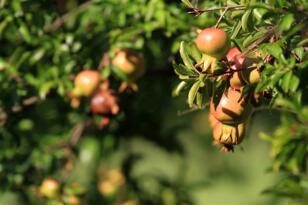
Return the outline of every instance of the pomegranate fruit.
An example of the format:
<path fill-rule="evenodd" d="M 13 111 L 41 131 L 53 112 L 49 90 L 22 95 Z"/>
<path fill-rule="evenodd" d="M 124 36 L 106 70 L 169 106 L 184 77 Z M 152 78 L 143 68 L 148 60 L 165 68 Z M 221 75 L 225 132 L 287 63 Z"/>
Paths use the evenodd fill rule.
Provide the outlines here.
<path fill-rule="evenodd" d="M 211 101 L 210 106 L 210 111 L 217 120 L 225 124 L 237 124 L 244 121 L 250 113 L 251 109 L 251 104 L 245 99 L 243 97 L 241 92 L 233 89 L 229 88 L 222 96 L 216 108 L 215 107 L 213 100 Z"/>
<path fill-rule="evenodd" d="M 216 28 L 207 28 L 203 30 L 198 34 L 198 35 L 195 42 L 197 47 L 201 52 L 219 59 L 223 57 L 227 52 L 230 47 L 230 41 L 228 36 L 223 30 Z"/>
<path fill-rule="evenodd" d="M 60 185 L 58 181 L 50 178 L 46 178 L 42 183 L 39 189 L 41 194 L 46 197 L 50 198 L 54 198 L 57 197 L 60 191 Z"/>
<path fill-rule="evenodd" d="M 230 125 L 224 124 L 220 122 L 216 124 L 213 129 L 213 136 L 215 141 L 220 144 L 227 145 L 236 145 L 241 143 L 244 137 L 245 127 L 245 123 L 243 123 L 232 125 Z"/>
<path fill-rule="evenodd" d="M 227 59 L 231 69 L 234 70 L 241 70 L 243 67 L 244 62 L 246 58 L 247 57 L 240 55 L 242 54 L 238 48 L 234 47 L 230 49 L 226 55 L 226 57 Z"/>
<path fill-rule="evenodd" d="M 210 113 L 208 115 L 208 121 L 211 128 L 215 128 L 213 127 L 217 124 L 216 123 L 220 122 L 212 115 L 214 114 Z"/>
<path fill-rule="evenodd" d="M 261 78 L 261 74 L 258 69 L 254 69 L 252 70 L 244 70 L 242 71 L 242 75 L 244 80 L 247 84 L 252 85 L 259 83 Z"/>
<path fill-rule="evenodd" d="M 116 54 L 112 60 L 112 65 L 119 69 L 123 72 L 128 76 L 128 81 L 134 81 L 143 75 L 143 74 L 145 70 L 144 66 L 144 62 L 140 55 L 137 53 L 129 50 L 119 49 Z"/>
<path fill-rule="evenodd" d="M 106 168 L 106 169 L 98 173 L 99 175 L 98 189 L 100 193 L 104 196 L 111 196 L 115 194 L 125 183 L 125 177 L 121 171 L 114 169 L 110 169 Z"/>
<path fill-rule="evenodd" d="M 95 114 L 117 114 L 119 111 L 119 107 L 118 105 L 116 96 L 110 90 L 108 91 L 100 91 L 98 92 L 92 97 L 91 102 L 91 112 Z"/>
<path fill-rule="evenodd" d="M 236 89 L 238 90 L 242 88 L 246 83 L 244 79 L 241 71 L 236 71 L 238 72 L 234 72 L 231 77 L 229 81 L 230 85 L 231 88 Z"/>
<path fill-rule="evenodd" d="M 73 94 L 75 97 L 84 96 L 88 96 L 92 95 L 99 85 L 100 81 L 100 75 L 98 71 L 92 70 L 84 70 L 77 74 L 74 82 L 75 86 L 75 89 L 73 90 Z"/>

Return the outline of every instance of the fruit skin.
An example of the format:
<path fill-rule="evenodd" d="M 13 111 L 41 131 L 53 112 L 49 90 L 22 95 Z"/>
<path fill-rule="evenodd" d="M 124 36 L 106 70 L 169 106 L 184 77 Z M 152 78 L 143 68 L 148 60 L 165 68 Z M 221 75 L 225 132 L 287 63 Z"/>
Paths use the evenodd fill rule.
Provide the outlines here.
<path fill-rule="evenodd" d="M 99 169 L 99 176 L 98 189 L 100 193 L 104 196 L 109 197 L 115 194 L 125 183 L 125 177 L 122 172 L 116 169 L 110 169 L 106 168 L 100 171 Z"/>
<path fill-rule="evenodd" d="M 216 28 L 207 28 L 203 30 L 202 30 L 198 35 L 195 42 L 197 47 L 201 52 L 219 59 L 223 57 L 227 52 L 230 47 L 230 41 L 228 36 L 223 30 Z"/>
<path fill-rule="evenodd" d="M 234 47 L 230 49 L 226 55 L 226 57 L 230 66 L 231 69 L 234 70 L 241 70 L 243 67 L 244 62 L 246 58 L 247 57 L 240 55 L 242 54 L 240 50 L 238 48 Z"/>
<path fill-rule="evenodd" d="M 243 78 L 246 83 L 250 85 L 254 85 L 259 83 L 261 78 L 261 74 L 258 69 L 254 69 L 252 70 L 244 70 L 242 73 Z"/>
<path fill-rule="evenodd" d="M 226 56 L 227 59 L 231 69 L 232 70 L 237 71 L 232 74 L 232 75 L 230 79 L 230 86 L 235 89 L 239 89 L 247 84 L 252 85 L 257 84 L 260 80 L 261 76 L 259 71 L 256 69 L 251 70 L 249 67 L 253 65 L 256 61 L 256 59 L 255 58 L 251 58 L 244 56 L 242 56 L 240 51 L 238 48 L 234 47 L 229 50 Z"/>
<path fill-rule="evenodd" d="M 238 90 L 242 88 L 242 87 L 246 85 L 246 84 L 245 80 L 241 71 L 236 71 L 238 72 L 234 72 L 231 77 L 229 81 L 230 85 L 230 87 L 232 87 L 234 89 Z"/>
<path fill-rule="evenodd" d="M 116 115 L 119 111 L 119 107 L 117 101 L 117 97 L 112 93 L 114 92 L 110 90 L 104 91 L 100 90 L 102 91 L 99 91 L 92 97 L 91 102 L 91 112 L 94 114 L 111 114 Z"/>
<path fill-rule="evenodd" d="M 208 114 L 208 121 L 211 128 L 214 128 L 217 122 L 218 123 L 220 122 L 215 118 L 211 112 Z"/>
<path fill-rule="evenodd" d="M 88 96 L 92 95 L 99 85 L 100 81 L 100 75 L 98 71 L 92 70 L 84 70 L 80 72 L 79 72 L 74 80 L 75 88 L 73 91 L 73 95 L 76 97 L 84 96 Z"/>
<path fill-rule="evenodd" d="M 217 120 L 225 124 L 237 124 L 242 122 L 247 118 L 251 111 L 251 105 L 248 100 L 244 99 L 241 92 L 230 88 L 225 92 L 224 92 L 215 110 L 215 106 L 213 100 L 211 100 L 210 107 L 210 111 Z"/>
<path fill-rule="evenodd" d="M 133 82 L 143 75 L 145 71 L 144 65 L 144 61 L 138 53 L 128 50 L 123 49 L 119 49 L 116 53 L 112 60 L 112 65 L 119 69 L 127 75 L 128 77 L 127 81 L 129 81 Z"/>
<path fill-rule="evenodd" d="M 58 181 L 54 179 L 48 178 L 42 182 L 42 183 L 39 189 L 41 194 L 46 197 L 49 198 L 55 198 L 59 195 L 60 189 L 60 185 Z"/>
<path fill-rule="evenodd" d="M 232 125 L 222 124 L 224 123 L 219 122 L 218 124 L 217 122 L 213 129 L 213 135 L 215 142 L 225 145 L 237 145 L 241 143 L 243 141 L 245 132 L 245 123 L 243 123 Z"/>

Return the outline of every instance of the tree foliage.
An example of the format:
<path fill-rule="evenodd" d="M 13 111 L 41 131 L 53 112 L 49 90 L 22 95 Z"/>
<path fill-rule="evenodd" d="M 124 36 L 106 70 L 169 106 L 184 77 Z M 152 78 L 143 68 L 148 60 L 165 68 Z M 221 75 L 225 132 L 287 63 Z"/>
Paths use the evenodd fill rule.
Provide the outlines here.
<path fill-rule="evenodd" d="M 217 23 L 230 36 L 232 44 L 248 55 L 256 55 L 263 60 L 258 66 L 263 69 L 261 80 L 257 86 L 248 89 L 256 93 L 265 93 L 271 97 L 259 103 L 254 113 L 262 109 L 277 110 L 281 113 L 281 123 L 272 134 L 262 134 L 262 138 L 270 142 L 273 161 L 271 171 L 283 173 L 283 179 L 263 192 L 288 197 L 295 204 L 307 204 L 307 144 L 308 103 L 306 78 L 308 74 L 307 55 L 307 2 L 303 0 L 288 1 L 284 0 L 184 1 L 152 0 L 98 0 L 86 1 L 74 0 L 60 1 L 0 0 L 0 185 L 0 204 L 127 204 L 162 204 L 166 205 L 185 204 L 194 204 L 193 197 L 194 190 L 204 185 L 204 181 L 191 181 L 183 179 L 186 161 L 192 161 L 174 137 L 179 130 L 186 126 L 184 122 L 178 127 L 164 123 L 170 115 L 168 107 L 178 108 L 170 98 L 171 94 L 177 96 L 184 92 L 190 107 L 202 110 L 209 104 L 210 92 L 214 89 L 224 91 L 226 82 L 218 83 L 195 67 L 202 57 L 194 42 L 199 29 L 213 26 Z M 145 61 L 146 73 L 136 82 L 139 86 L 139 92 L 116 92 L 120 106 L 120 113 L 111 117 L 110 124 L 102 129 L 98 126 L 103 116 L 91 114 L 90 97 L 83 97 L 77 110 L 71 107 L 71 93 L 74 88 L 74 78 L 82 70 L 89 69 L 98 70 L 103 80 L 108 79 L 111 89 L 116 91 L 127 76 L 110 64 L 119 48 L 128 49 L 139 53 Z M 56 180 L 60 187 L 55 196 L 45 197 L 42 182 L 48 178 Z M 142 161 L 142 167 L 138 164 L 142 158 L 150 159 L 152 164 Z M 179 83 L 172 92 L 175 80 Z M 183 155 L 185 163 L 179 160 Z M 222 75 L 218 68 L 217 75 Z"/>

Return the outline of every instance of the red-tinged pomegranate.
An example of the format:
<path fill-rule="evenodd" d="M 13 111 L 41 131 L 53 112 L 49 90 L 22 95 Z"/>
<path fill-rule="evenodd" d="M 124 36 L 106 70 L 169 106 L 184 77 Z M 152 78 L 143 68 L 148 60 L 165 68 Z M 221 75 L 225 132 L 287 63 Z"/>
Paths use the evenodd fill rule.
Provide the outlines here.
<path fill-rule="evenodd" d="M 144 62 L 140 55 L 137 53 L 130 50 L 120 49 L 119 49 L 116 54 L 112 60 L 112 65 L 119 69 L 124 73 L 127 75 L 128 79 L 124 79 L 122 80 L 133 82 L 143 75 L 145 70 L 144 66 Z"/>
<path fill-rule="evenodd" d="M 212 128 L 217 124 L 215 123 L 219 123 L 219 121 L 214 117 L 212 113 L 209 113 L 208 116 L 208 121 L 211 128 Z"/>
<path fill-rule="evenodd" d="M 245 123 L 242 123 L 233 125 L 229 125 L 221 123 L 217 123 L 213 129 L 213 134 L 214 140 L 220 144 L 225 145 L 236 145 L 241 143 L 244 138 L 245 128 Z"/>
<path fill-rule="evenodd" d="M 84 70 L 77 74 L 77 75 L 74 82 L 75 86 L 75 88 L 73 91 L 73 96 L 76 97 L 85 96 L 89 96 L 93 94 L 98 87 L 101 79 L 100 76 L 99 72 L 94 70 Z"/>
<path fill-rule="evenodd" d="M 226 55 L 227 60 L 230 65 L 230 68 L 233 70 L 239 70 L 243 69 L 243 64 L 246 58 L 247 57 L 243 56 L 239 49 L 235 47 L 234 47 L 230 49 Z"/>
<path fill-rule="evenodd" d="M 199 50 L 203 53 L 214 57 L 218 59 L 222 58 L 227 52 L 230 47 L 230 41 L 228 36 L 223 30 L 216 28 L 207 28 L 203 30 L 198 34 L 198 35 L 195 42 Z"/>
<path fill-rule="evenodd" d="M 93 114 L 111 114 L 116 115 L 119 111 L 119 107 L 117 102 L 117 98 L 110 90 L 108 91 L 100 91 L 98 92 L 92 97 L 91 102 L 91 110 Z"/>
<path fill-rule="evenodd" d="M 247 100 L 243 97 L 241 92 L 230 88 L 226 91 L 225 91 L 220 100 L 216 108 L 215 107 L 213 100 L 211 101 L 210 106 L 210 111 L 217 120 L 225 124 L 237 124 L 244 121 L 247 118 L 251 111 L 251 105 L 248 100 Z"/>
<path fill-rule="evenodd" d="M 105 116 L 104 116 L 99 123 L 98 127 L 101 129 L 102 129 L 108 125 L 110 124 L 110 118 Z"/>

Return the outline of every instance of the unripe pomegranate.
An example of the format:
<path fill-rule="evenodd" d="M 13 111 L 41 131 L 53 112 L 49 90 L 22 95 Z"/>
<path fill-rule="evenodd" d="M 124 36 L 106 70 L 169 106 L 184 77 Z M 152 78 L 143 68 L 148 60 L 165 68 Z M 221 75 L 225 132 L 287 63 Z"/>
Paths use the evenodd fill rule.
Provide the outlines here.
<path fill-rule="evenodd" d="M 127 201 L 121 204 L 122 205 L 137 205 L 139 204 L 135 201 Z"/>
<path fill-rule="evenodd" d="M 252 85 L 257 84 L 259 83 L 261 78 L 261 73 L 257 70 L 259 69 L 255 69 L 251 70 L 243 70 L 242 73 L 243 78 L 246 83 Z"/>
<path fill-rule="evenodd" d="M 58 196 L 60 191 L 60 186 L 59 182 L 53 179 L 49 178 L 46 178 L 42 183 L 40 187 L 40 193 L 44 196 L 50 198 L 54 198 Z"/>
<path fill-rule="evenodd" d="M 117 114 L 119 111 L 119 107 L 118 105 L 116 96 L 110 90 L 108 91 L 100 91 L 98 92 L 92 97 L 91 102 L 91 109 L 92 113 L 97 114 Z"/>
<path fill-rule="evenodd" d="M 66 202 L 70 205 L 81 205 L 81 201 L 80 198 L 74 195 L 69 195 L 71 196 L 67 196 L 65 199 Z"/>
<path fill-rule="evenodd" d="M 229 81 L 230 85 L 231 88 L 239 90 L 241 88 L 246 84 L 241 71 L 237 71 L 233 73 Z"/>
<path fill-rule="evenodd" d="M 117 190 L 125 184 L 125 178 L 123 174 L 118 170 L 112 169 L 108 169 L 104 170 L 100 173 L 99 172 L 99 177 L 100 179 L 98 183 L 98 189 L 102 195 L 106 196 L 110 196 L 114 194 L 118 191 Z"/>
<path fill-rule="evenodd" d="M 138 53 L 128 50 L 120 49 L 116 54 L 112 60 L 112 65 L 119 69 L 127 75 L 129 79 L 127 80 L 132 82 L 134 81 L 143 75 L 143 74 L 145 70 L 144 66 L 144 62 L 140 55 Z"/>
<path fill-rule="evenodd" d="M 230 46 L 230 41 L 228 36 L 223 30 L 216 28 L 207 28 L 203 30 L 202 30 L 198 35 L 195 42 L 198 48 L 201 52 L 219 59 L 223 57 L 226 53 L 228 50 Z"/>
<path fill-rule="evenodd" d="M 220 144 L 227 145 L 236 145 L 241 143 L 244 138 L 245 127 L 245 123 L 243 123 L 232 125 L 222 124 L 224 123 L 218 122 L 213 129 L 213 134 L 214 140 Z"/>
<path fill-rule="evenodd" d="M 84 70 L 77 74 L 74 82 L 75 84 L 75 89 L 73 90 L 73 94 L 75 97 L 82 96 L 88 96 L 92 95 L 99 85 L 100 81 L 100 75 L 98 71 L 92 70 Z"/>
<path fill-rule="evenodd" d="M 210 106 L 210 111 L 217 120 L 225 124 L 236 124 L 242 122 L 246 119 L 249 114 L 251 110 L 251 106 L 249 102 L 245 99 L 243 97 L 241 92 L 233 89 L 229 88 L 222 96 L 216 108 L 216 109 L 213 101 L 211 101 Z"/>

